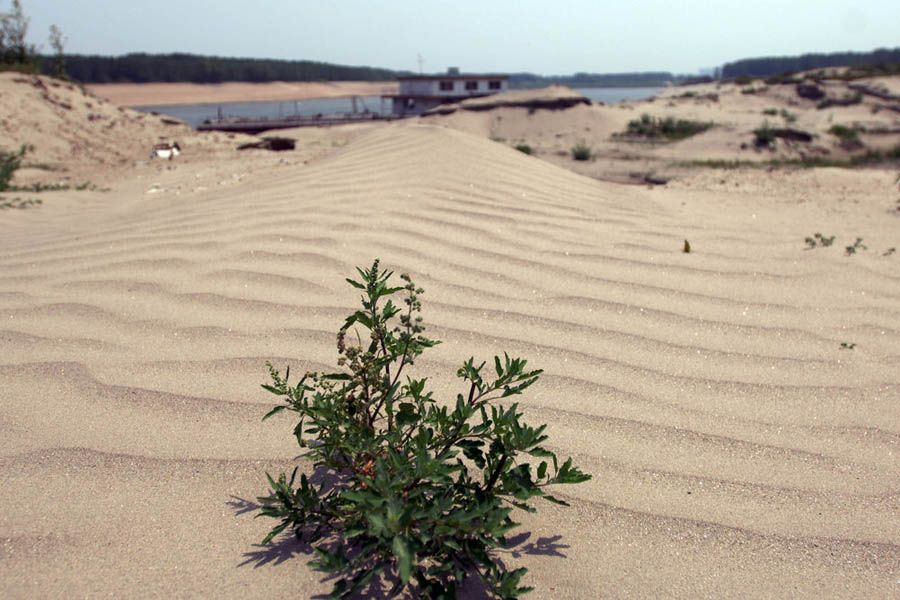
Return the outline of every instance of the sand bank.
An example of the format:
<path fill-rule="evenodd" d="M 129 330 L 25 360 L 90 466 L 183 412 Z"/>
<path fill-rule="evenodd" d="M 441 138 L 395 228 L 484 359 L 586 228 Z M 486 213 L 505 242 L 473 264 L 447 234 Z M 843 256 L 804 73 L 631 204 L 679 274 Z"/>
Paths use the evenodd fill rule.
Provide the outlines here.
<path fill-rule="evenodd" d="M 219 84 L 164 83 L 130 84 L 96 84 L 86 86 L 90 91 L 100 97 L 122 106 L 141 106 L 262 101 L 281 101 L 354 96 L 372 96 L 397 92 L 396 84 L 392 82 L 326 82 L 296 83 L 292 82 L 248 83 L 231 82 Z"/>

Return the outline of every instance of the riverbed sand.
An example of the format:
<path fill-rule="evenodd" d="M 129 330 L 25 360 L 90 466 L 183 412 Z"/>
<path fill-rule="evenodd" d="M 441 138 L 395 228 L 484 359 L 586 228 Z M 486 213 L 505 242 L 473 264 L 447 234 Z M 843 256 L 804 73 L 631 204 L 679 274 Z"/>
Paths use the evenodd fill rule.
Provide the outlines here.
<path fill-rule="evenodd" d="M 219 84 L 162 83 L 133 84 L 129 83 L 94 84 L 86 86 L 93 94 L 122 106 L 151 106 L 212 103 L 301 100 L 315 98 L 328 98 L 358 96 L 375 96 L 397 92 L 396 82 L 280 82 L 258 83 L 226 82 Z"/>
<path fill-rule="evenodd" d="M 39 208 L 0 211 L 0 593 L 1 597 L 310 597 L 331 588 L 309 565 L 304 548 L 285 537 L 269 548 L 256 545 L 273 523 L 252 518 L 255 498 L 266 491 L 265 473 L 293 469 L 298 452 L 287 416 L 260 422 L 274 400 L 261 389 L 267 359 L 296 373 L 335 366 L 335 333 L 358 298 L 343 278 L 375 258 L 420 284 L 428 333 L 444 342 L 417 362 L 415 375 L 428 377 L 438 397 L 451 399 L 459 388 L 454 373 L 463 360 L 510 352 L 546 373 L 520 402 L 529 423 L 548 423 L 549 447 L 593 475 L 589 482 L 556 490 L 572 507 L 539 504 L 536 515 L 520 514 L 519 545 L 500 554 L 512 566 L 527 566 L 535 598 L 668 597 L 896 597 L 900 572 L 900 253 L 897 174 L 886 170 L 700 171 L 663 187 L 626 186 L 587 177 L 473 133 L 427 121 L 291 132 L 301 143 L 296 153 L 237 152 L 227 135 L 188 137 L 178 161 L 154 162 L 137 152 L 97 190 L 46 192 Z M 803 239 L 817 232 L 837 236 L 832 246 L 807 249 Z M 88 117 L 81 106 L 58 110 L 60 119 Z M 849 256 L 843 250 L 859 236 L 866 247 Z"/>

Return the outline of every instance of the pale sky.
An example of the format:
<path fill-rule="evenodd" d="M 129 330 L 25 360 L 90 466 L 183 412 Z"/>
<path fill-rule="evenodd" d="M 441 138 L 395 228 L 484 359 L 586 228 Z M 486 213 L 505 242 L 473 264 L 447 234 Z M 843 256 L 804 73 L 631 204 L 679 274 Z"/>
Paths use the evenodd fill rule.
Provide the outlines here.
<path fill-rule="evenodd" d="M 508 0 L 23 0 L 25 11 L 31 18 L 31 40 L 47 49 L 47 29 L 55 22 L 68 38 L 67 50 L 74 53 L 121 54 L 132 52 L 186 52 L 211 55 L 312 60 L 418 71 L 417 54 L 422 54 L 426 73 L 457 65 L 466 71 L 530 72 L 542 74 L 643 71 L 656 70 L 687 73 L 748 57 L 854 50 L 861 51 L 900 46 L 900 0 L 562 0 L 556 1 Z M 0 11 L 7 8 L 10 0 L 0 0 Z"/>

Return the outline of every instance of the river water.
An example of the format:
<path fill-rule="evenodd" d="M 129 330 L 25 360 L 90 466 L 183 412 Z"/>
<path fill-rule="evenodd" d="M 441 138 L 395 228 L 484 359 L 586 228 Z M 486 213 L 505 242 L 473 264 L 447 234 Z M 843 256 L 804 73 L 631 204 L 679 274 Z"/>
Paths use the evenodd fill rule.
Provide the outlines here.
<path fill-rule="evenodd" d="M 250 118 L 276 118 L 294 115 L 311 116 L 319 114 L 324 115 L 353 112 L 353 102 L 351 98 L 322 98 L 294 101 L 280 101 L 221 103 L 161 106 L 136 106 L 135 110 L 164 114 L 184 121 L 192 127 L 196 127 L 208 119 L 214 119 L 220 116 Z M 657 94 L 663 88 L 651 87 L 649 88 L 580 88 L 575 91 L 596 102 L 611 104 L 632 100 L 644 99 Z M 357 98 L 357 110 L 361 112 L 366 110 L 377 113 L 390 110 L 390 103 L 386 100 L 383 105 L 379 96 Z"/>

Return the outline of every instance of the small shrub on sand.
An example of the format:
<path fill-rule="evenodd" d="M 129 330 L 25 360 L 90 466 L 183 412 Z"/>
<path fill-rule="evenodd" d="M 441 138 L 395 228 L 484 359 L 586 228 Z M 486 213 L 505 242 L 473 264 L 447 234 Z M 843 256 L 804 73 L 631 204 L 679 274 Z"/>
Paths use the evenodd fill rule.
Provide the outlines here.
<path fill-rule="evenodd" d="M 817 232 L 811 237 L 804 238 L 808 249 L 814 249 L 818 247 L 830 247 L 834 242 L 837 236 L 826 236 Z"/>
<path fill-rule="evenodd" d="M 762 126 L 754 130 L 754 144 L 757 148 L 770 147 L 775 141 L 776 137 L 776 130 L 770 126 L 768 122 L 765 122 Z"/>
<path fill-rule="evenodd" d="M 844 125 L 836 124 L 829 129 L 829 133 L 840 139 L 842 142 L 855 142 L 859 140 L 858 132 L 855 128 L 846 126 Z"/>
<path fill-rule="evenodd" d="M 591 477 L 543 447 L 545 426 L 532 427 L 523 423 L 517 404 L 504 406 L 495 402 L 518 395 L 538 380 L 541 370 L 527 370 L 526 360 L 495 357 L 491 370 L 469 358 L 457 372 L 465 387 L 452 403 L 439 403 L 426 388 L 427 380 L 410 378 L 405 372 L 423 352 L 439 343 L 423 335 L 420 297 L 423 292 L 404 274 L 401 287 L 391 287 L 391 273 L 382 271 L 377 260 L 369 270 L 358 270 L 359 280 L 346 280 L 361 293 L 362 309 L 351 313 L 337 334 L 340 372 L 306 374 L 296 384 L 269 365 L 271 383 L 262 387 L 284 400 L 264 418 L 285 410 L 299 417 L 293 433 L 313 462 L 314 474 L 268 476 L 272 494 L 261 499 L 261 515 L 280 521 L 263 540 L 266 544 L 286 529 L 315 546 L 315 566 L 335 580 L 332 597 L 372 593 L 387 581 L 396 582 L 389 595 L 405 592 L 421 598 L 454 598 L 459 584 L 469 576 L 479 577 L 491 594 L 501 598 L 516 598 L 530 589 L 520 585 L 526 569 L 509 570 L 492 552 L 507 543 L 507 534 L 518 525 L 510 517 L 514 507 L 534 512 L 530 502 L 534 497 L 565 505 L 546 491 L 549 485 L 581 483 Z M 404 297 L 400 307 L 390 299 L 395 294 Z"/>
<path fill-rule="evenodd" d="M 580 142 L 571 148 L 571 154 L 573 159 L 579 161 L 587 161 L 591 159 L 593 155 L 592 148 L 584 142 Z"/>
<path fill-rule="evenodd" d="M 679 119 L 675 119 L 671 117 L 659 118 L 645 114 L 639 119 L 630 121 L 624 135 L 652 139 L 663 139 L 673 141 L 685 139 L 706 131 L 712 127 L 713 123 Z"/>
<path fill-rule="evenodd" d="M 15 171 L 19 169 L 26 154 L 29 150 L 28 146 L 23 145 L 17 151 L 9 152 L 0 150 L 0 191 L 5 191 L 11 187 L 11 181 L 14 175 Z"/>
<path fill-rule="evenodd" d="M 529 145 L 525 143 L 515 145 L 515 149 L 525 154 L 530 155 L 534 155 L 534 149 Z"/>
<path fill-rule="evenodd" d="M 863 243 L 863 238 L 857 237 L 853 244 L 845 247 L 845 256 L 851 256 L 855 254 L 861 250 L 866 250 L 869 248 Z"/>

